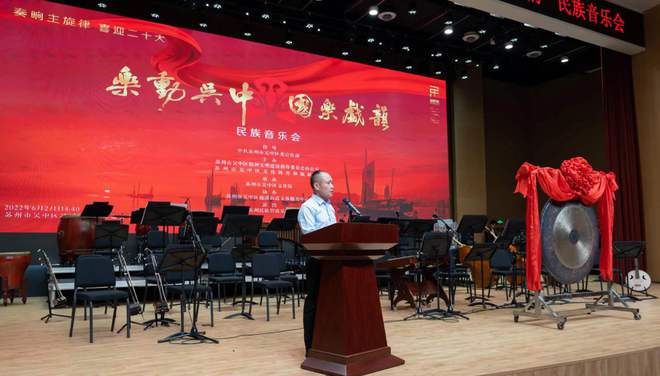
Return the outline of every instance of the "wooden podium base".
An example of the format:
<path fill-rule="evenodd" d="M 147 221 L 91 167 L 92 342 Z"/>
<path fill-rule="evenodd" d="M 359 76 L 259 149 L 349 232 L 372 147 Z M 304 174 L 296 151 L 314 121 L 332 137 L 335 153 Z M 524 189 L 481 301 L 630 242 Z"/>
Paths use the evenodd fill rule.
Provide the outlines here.
<path fill-rule="evenodd" d="M 329 353 L 311 349 L 300 368 L 307 370 L 328 375 L 345 376 L 355 376 L 368 374 L 404 364 L 404 360 L 391 354 L 390 346 L 348 356 L 344 356 L 337 354 Z"/>

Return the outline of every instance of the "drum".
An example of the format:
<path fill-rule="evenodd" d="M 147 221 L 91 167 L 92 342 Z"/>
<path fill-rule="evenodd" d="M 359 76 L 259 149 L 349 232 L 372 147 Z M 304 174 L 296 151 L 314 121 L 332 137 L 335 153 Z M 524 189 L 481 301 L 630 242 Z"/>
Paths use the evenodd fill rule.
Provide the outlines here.
<path fill-rule="evenodd" d="M 60 218 L 57 233 L 58 248 L 61 263 L 70 264 L 74 264 L 78 255 L 85 254 L 89 254 L 94 246 L 95 234 L 95 227 L 102 219 L 95 217 L 85 217 L 69 215 L 65 215 Z"/>
<path fill-rule="evenodd" d="M 31 261 L 31 252 L 28 251 L 24 252 L 0 252 L 0 275 L 3 281 L 2 285 L 3 303 L 6 307 L 9 298 L 13 304 L 14 293 L 16 289 L 21 289 L 22 301 L 26 304 L 27 296 L 27 290 L 24 278 L 24 273 Z"/>

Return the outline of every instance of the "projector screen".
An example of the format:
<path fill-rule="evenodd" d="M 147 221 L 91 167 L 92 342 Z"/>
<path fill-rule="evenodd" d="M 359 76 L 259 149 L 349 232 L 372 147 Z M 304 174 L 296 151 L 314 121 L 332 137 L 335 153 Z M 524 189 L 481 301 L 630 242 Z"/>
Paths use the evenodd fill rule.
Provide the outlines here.
<path fill-rule="evenodd" d="M 367 215 L 430 218 L 432 214 L 448 217 L 450 209 L 446 100 L 446 85 L 444 81 L 267 45 L 42 1 L 8 1 L 0 4 L 0 117 L 2 162 L 0 169 L 1 232 L 54 232 L 62 214 L 79 214 L 86 203 L 109 200 L 115 215 L 126 215 L 150 201 L 188 202 L 190 209 L 220 212 L 225 205 L 250 205 L 252 214 L 263 215 L 266 221 L 283 215 L 285 208 L 298 207 L 310 195 L 309 176 L 316 169 L 326 170 L 333 176 L 335 192 L 332 200 L 340 219 L 348 214 L 341 201 L 346 196 Z"/>

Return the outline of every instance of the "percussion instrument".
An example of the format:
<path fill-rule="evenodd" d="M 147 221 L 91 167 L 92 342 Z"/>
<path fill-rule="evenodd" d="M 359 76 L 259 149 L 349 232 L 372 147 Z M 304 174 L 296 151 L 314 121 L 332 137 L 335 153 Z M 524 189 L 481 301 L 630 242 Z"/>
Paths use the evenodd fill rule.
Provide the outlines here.
<path fill-rule="evenodd" d="M 31 252 L 27 251 L 23 252 L 0 252 L 0 276 L 3 281 L 2 285 L 3 303 L 6 307 L 9 298 L 13 304 L 14 291 L 20 288 L 23 302 L 25 305 L 27 298 L 27 290 L 24 278 L 24 273 L 31 261 Z"/>
<path fill-rule="evenodd" d="M 553 278 L 563 284 L 570 284 L 580 281 L 586 277 L 592 269 L 596 255 L 599 249 L 600 237 L 597 217 L 594 209 L 577 202 L 557 202 L 550 200 L 545 205 L 541 214 L 541 229 L 543 265 Z"/>
<path fill-rule="evenodd" d="M 77 256 L 84 254 L 90 254 L 91 250 L 94 246 L 95 236 L 95 226 L 103 220 L 97 217 L 85 217 L 70 215 L 65 215 L 60 218 L 57 233 L 57 238 L 60 262 L 66 264 L 74 265 Z"/>

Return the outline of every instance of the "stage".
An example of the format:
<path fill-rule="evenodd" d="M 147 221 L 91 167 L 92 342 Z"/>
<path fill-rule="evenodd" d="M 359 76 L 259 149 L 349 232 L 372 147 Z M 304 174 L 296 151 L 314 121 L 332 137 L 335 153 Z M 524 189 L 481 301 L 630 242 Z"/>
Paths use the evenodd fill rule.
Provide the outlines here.
<path fill-rule="evenodd" d="M 72 339 L 68 337 L 69 320 L 57 317 L 45 324 L 38 319 L 46 313 L 44 298 L 30 298 L 25 306 L 19 302 L 0 309 L 0 331 L 3 337 L 0 364 L 5 375 L 61 374 L 66 375 L 123 375 L 127 374 L 162 375 L 210 374 L 237 375 L 313 375 L 299 368 L 303 355 L 302 309 L 297 307 L 297 318 L 292 321 L 289 301 L 277 316 L 272 298 L 271 322 L 265 322 L 265 307 L 254 306 L 255 322 L 238 318 L 229 320 L 217 319 L 232 313 L 231 304 L 224 304 L 221 316 L 216 313 L 215 328 L 208 327 L 208 309 L 201 309 L 200 330 L 220 340 L 220 344 L 156 344 L 157 340 L 177 331 L 178 327 L 159 327 L 145 331 L 135 324 L 131 339 L 126 339 L 124 334 L 114 334 L 109 331 L 111 315 L 104 315 L 102 307 L 94 310 L 95 344 L 88 343 L 88 322 L 83 321 L 80 308 Z M 633 304 L 641 310 L 642 319 L 636 322 L 630 313 L 605 311 L 581 317 L 571 317 L 562 332 L 551 322 L 532 322 L 522 317 L 517 325 L 513 321 L 511 308 L 471 313 L 470 320 L 449 321 L 413 320 L 401 321 L 413 311 L 401 305 L 397 311 L 390 311 L 387 299 L 382 295 L 381 299 L 389 344 L 394 354 L 406 360 L 405 365 L 377 373 L 381 375 L 536 375 L 660 375 L 660 300 L 647 300 Z M 459 310 L 466 311 L 475 308 L 466 306 L 461 294 Z M 503 292 L 496 292 L 494 302 L 504 303 Z M 169 317 L 179 319 L 178 307 L 174 307 Z M 120 308 L 117 323 L 123 325 L 123 314 Z M 146 319 L 153 313 L 153 307 L 148 304 Z M 575 308 L 576 304 L 568 304 L 556 309 Z M 651 292 L 660 293 L 660 286 L 655 284 Z M 71 310 L 57 310 L 67 315 Z M 134 321 L 142 321 L 138 315 Z"/>

